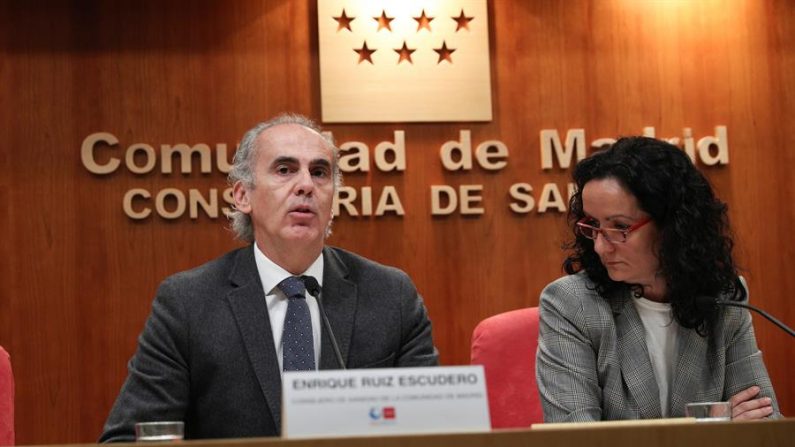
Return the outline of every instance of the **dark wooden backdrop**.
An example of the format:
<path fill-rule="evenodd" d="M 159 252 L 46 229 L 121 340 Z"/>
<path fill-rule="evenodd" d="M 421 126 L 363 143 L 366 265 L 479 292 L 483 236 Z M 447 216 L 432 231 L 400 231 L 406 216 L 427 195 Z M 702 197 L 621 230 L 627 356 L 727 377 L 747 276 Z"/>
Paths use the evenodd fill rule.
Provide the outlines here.
<path fill-rule="evenodd" d="M 80 144 L 91 132 L 110 131 L 120 139 L 119 156 L 129 144 L 235 143 L 249 126 L 286 109 L 319 118 L 320 105 L 315 1 L 83 1 L 5 1 L 0 4 L 0 236 L 0 341 L 11 353 L 17 381 L 17 434 L 19 444 L 95 441 L 123 380 L 157 284 L 168 274 L 198 265 L 236 246 L 222 220 L 181 218 L 170 222 L 156 216 L 134 222 L 122 213 L 121 198 L 132 187 L 156 192 L 166 187 L 206 190 L 225 186 L 222 174 L 135 175 L 123 168 L 109 176 L 91 175 L 80 163 Z M 494 121 L 487 123 L 328 125 L 340 141 L 359 140 L 373 146 L 399 129 L 406 130 L 408 169 L 404 174 L 373 172 L 347 176 L 349 186 L 396 186 L 408 215 L 404 217 L 338 217 L 331 243 L 408 271 L 427 301 L 443 364 L 467 364 L 471 330 L 480 319 L 503 311 L 536 304 L 541 287 L 562 274 L 560 245 L 567 237 L 562 213 L 517 215 L 508 210 L 508 187 L 515 182 L 531 182 L 537 194 L 545 182 L 566 183 L 568 170 L 541 171 L 537 133 L 543 128 L 585 128 L 587 139 L 639 133 L 644 126 L 655 126 L 659 136 L 679 136 L 689 126 L 697 137 L 711 134 L 715 125 L 728 125 L 731 164 L 705 170 L 722 197 L 730 203 L 740 262 L 746 269 L 753 302 L 793 325 L 795 284 L 788 261 L 795 255 L 793 157 L 795 142 L 795 5 L 790 1 L 499 1 L 488 2 Z M 473 142 L 499 138 L 510 148 L 509 166 L 496 174 L 477 168 L 465 173 L 445 172 L 438 158 L 439 146 L 463 129 L 471 129 Z M 754 326 L 784 412 L 795 413 L 794 344 L 769 324 L 756 317 Z M 483 184 L 486 213 L 479 217 L 431 217 L 429 187 L 435 184 Z"/>

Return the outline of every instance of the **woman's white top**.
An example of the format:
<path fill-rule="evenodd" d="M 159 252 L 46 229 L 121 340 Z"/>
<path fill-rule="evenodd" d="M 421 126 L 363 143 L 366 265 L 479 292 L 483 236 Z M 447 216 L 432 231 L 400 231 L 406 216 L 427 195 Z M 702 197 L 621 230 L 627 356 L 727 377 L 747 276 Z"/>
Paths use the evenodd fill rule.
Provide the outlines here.
<path fill-rule="evenodd" d="M 662 413 L 663 417 L 669 417 L 669 390 L 673 379 L 672 375 L 676 365 L 676 336 L 679 325 L 673 320 L 671 304 L 656 302 L 643 298 L 633 299 L 633 301 L 645 329 L 646 343 L 658 387 Z"/>

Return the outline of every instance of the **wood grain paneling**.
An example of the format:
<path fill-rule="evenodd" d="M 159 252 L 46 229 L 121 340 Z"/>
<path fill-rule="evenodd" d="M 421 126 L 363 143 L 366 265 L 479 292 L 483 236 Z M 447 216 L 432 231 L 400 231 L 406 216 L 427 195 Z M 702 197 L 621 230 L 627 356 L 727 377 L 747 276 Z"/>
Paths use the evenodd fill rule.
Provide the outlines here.
<path fill-rule="evenodd" d="M 95 441 L 119 388 L 158 283 L 169 274 L 198 265 L 236 246 L 223 222 L 207 218 L 167 220 L 154 216 L 139 222 L 127 218 L 120 207 L 123 193 L 132 188 L 224 189 L 223 174 L 134 174 L 123 168 L 108 177 L 90 174 L 80 163 L 80 142 L 94 131 L 112 132 L 120 141 L 119 148 L 102 151 L 119 157 L 129 144 L 226 143 L 232 147 L 249 126 L 286 109 L 318 118 L 320 110 L 315 1 L 158 1 L 0 1 L 0 139 L 0 203 L 2 208 L 0 256 L 0 342 L 11 354 L 17 380 L 17 439 L 20 445 Z M 731 164 L 704 170 L 729 205 L 741 261 L 750 285 L 752 301 L 793 325 L 795 312 L 788 302 L 795 288 L 786 260 L 795 255 L 795 187 L 790 171 L 795 154 L 795 9 L 790 1 L 503 1 L 489 2 L 494 120 L 487 123 L 328 125 L 338 141 L 361 141 L 371 147 L 405 130 L 408 168 L 405 173 L 350 173 L 344 181 L 351 187 L 372 186 L 375 198 L 385 185 L 395 185 L 407 214 L 402 217 L 338 217 L 330 243 L 408 271 L 426 300 L 444 365 L 467 363 L 471 331 L 479 320 L 499 312 L 536 304 L 542 286 L 561 275 L 561 245 L 567 238 L 564 215 L 555 212 L 518 215 L 509 210 L 508 188 L 519 181 L 533 184 L 537 200 L 543 183 L 567 184 L 568 170 L 541 171 L 538 133 L 542 129 L 584 128 L 588 139 L 640 133 L 644 126 L 654 126 L 659 137 L 675 137 L 689 126 L 697 138 L 714 132 L 714 125 L 728 126 Z M 496 138 L 510 147 L 509 165 L 501 171 L 446 172 L 439 160 L 439 146 L 470 129 L 473 143 Z M 795 414 L 795 382 L 791 378 L 795 346 L 767 322 L 755 318 L 757 336 L 785 414 Z M 484 216 L 430 216 L 430 185 L 483 184 Z"/>

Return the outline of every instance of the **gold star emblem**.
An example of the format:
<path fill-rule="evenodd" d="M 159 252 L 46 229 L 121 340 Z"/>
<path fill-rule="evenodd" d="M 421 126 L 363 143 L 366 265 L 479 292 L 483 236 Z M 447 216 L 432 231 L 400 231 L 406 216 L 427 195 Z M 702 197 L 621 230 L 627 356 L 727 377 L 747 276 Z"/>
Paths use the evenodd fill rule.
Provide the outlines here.
<path fill-rule="evenodd" d="M 380 17 L 373 17 L 374 20 L 378 22 L 378 27 L 377 32 L 384 28 L 391 32 L 392 31 L 391 26 L 391 22 L 394 18 L 387 17 L 384 9 Z"/>
<path fill-rule="evenodd" d="M 373 53 L 378 50 L 373 49 L 369 49 L 365 41 L 363 44 L 362 48 L 358 49 L 353 49 L 359 56 L 358 64 L 366 60 L 372 64 L 374 64 L 371 57 Z"/>
<path fill-rule="evenodd" d="M 339 17 L 333 17 L 333 19 L 337 21 L 338 25 L 337 32 L 343 29 L 348 29 L 346 30 L 351 31 L 350 23 L 356 18 L 354 17 L 348 17 L 345 12 L 344 7 L 341 14 Z"/>
<path fill-rule="evenodd" d="M 475 18 L 473 17 L 469 17 L 465 16 L 464 10 L 462 8 L 459 17 L 453 17 L 451 18 L 457 22 L 456 32 L 463 28 L 469 31 L 469 22 Z"/>
<path fill-rule="evenodd" d="M 432 17 L 428 17 L 423 9 L 420 17 L 413 17 L 418 23 L 417 33 L 424 28 L 431 32 L 430 22 L 435 19 Z"/>
<path fill-rule="evenodd" d="M 393 50 L 398 53 L 399 57 L 398 64 L 405 60 L 412 64 L 414 64 L 412 60 L 411 55 L 417 49 L 409 49 L 405 40 L 404 40 L 402 48 Z"/>
<path fill-rule="evenodd" d="M 456 51 L 456 49 L 448 49 L 444 40 L 442 47 L 438 49 L 433 50 L 439 54 L 439 58 L 436 64 L 439 64 L 445 60 L 452 64 L 453 62 L 451 57 L 452 53 Z"/>

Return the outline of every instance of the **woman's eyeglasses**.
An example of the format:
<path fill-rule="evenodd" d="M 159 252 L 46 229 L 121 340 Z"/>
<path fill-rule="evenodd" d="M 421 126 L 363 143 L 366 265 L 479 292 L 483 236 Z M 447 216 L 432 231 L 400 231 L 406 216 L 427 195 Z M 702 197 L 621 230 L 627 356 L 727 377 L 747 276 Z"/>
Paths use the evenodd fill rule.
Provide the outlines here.
<path fill-rule="evenodd" d="M 624 229 L 614 229 L 610 228 L 606 229 L 601 228 L 590 225 L 586 222 L 592 221 L 587 217 L 585 217 L 576 223 L 577 229 L 581 235 L 589 239 L 595 240 L 600 233 L 605 240 L 611 243 L 625 243 L 629 234 L 649 223 L 652 219 L 649 217 L 637 222 L 629 227 Z"/>

